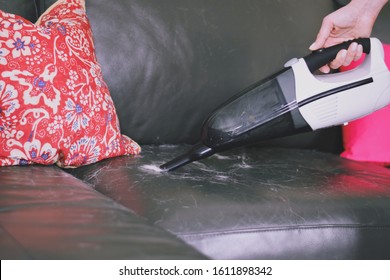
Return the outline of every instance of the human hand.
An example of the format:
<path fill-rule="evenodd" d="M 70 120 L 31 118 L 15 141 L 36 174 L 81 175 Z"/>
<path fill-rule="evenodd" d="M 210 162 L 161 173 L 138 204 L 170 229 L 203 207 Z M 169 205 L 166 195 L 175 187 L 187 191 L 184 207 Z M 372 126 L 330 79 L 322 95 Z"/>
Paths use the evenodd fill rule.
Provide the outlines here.
<path fill-rule="evenodd" d="M 337 10 L 324 18 L 315 42 L 309 47 L 310 50 L 314 50 L 335 45 L 345 41 L 361 37 L 370 37 L 374 23 L 381 9 L 388 0 L 354 0 L 344 7 Z M 352 61 L 357 60 L 362 56 L 363 50 L 362 46 L 356 43 L 352 43 L 347 50 L 341 50 L 333 61 L 327 65 L 322 66 L 319 70 L 325 73 L 329 72 L 331 68 L 336 69 L 343 65 L 345 66 L 349 65 Z"/>

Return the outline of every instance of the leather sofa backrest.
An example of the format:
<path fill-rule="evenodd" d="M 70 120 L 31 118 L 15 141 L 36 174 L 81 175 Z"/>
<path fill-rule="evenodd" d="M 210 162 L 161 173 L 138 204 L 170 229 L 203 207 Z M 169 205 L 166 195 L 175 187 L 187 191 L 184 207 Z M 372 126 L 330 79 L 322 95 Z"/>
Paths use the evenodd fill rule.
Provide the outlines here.
<path fill-rule="evenodd" d="M 37 19 L 39 14 L 39 10 L 36 1 L 26 0 L 0 0 L 0 9 L 11 13 L 17 14 L 24 17 L 34 23 Z"/>
<path fill-rule="evenodd" d="M 41 14 L 49 7 L 58 0 L 33 0 L 35 1 L 38 8 L 39 14 Z"/>
<path fill-rule="evenodd" d="M 201 0 L 193 1 L 171 0 L 160 1 L 150 0 L 123 0 L 117 1 L 95 0 L 87 2 L 87 11 L 93 28 L 98 58 L 103 67 L 103 74 L 110 89 L 120 117 L 122 131 L 142 144 L 157 143 L 166 143 L 195 142 L 199 136 L 201 126 L 207 115 L 223 102 L 246 87 L 280 69 L 286 61 L 293 57 L 307 54 L 307 49 L 314 39 L 323 17 L 333 9 L 333 1 L 307 0 L 294 1 L 288 0 L 277 1 L 271 0 Z"/>
<path fill-rule="evenodd" d="M 313 0 L 228 0 L 199 0 L 195 1 L 169 0 L 160 1 L 152 0 L 86 0 L 87 12 L 93 28 L 98 59 L 103 69 L 103 75 L 109 87 L 117 109 L 123 133 L 143 144 L 180 143 L 184 142 L 193 143 L 198 139 L 202 123 L 211 112 L 224 101 L 248 86 L 280 69 L 287 60 L 307 54 L 307 49 L 314 39 L 323 17 L 334 9 L 333 1 Z M 56 0 L 35 0 L 35 6 L 31 0 L 18 0 L 26 5 L 29 3 L 41 13 Z M 287 142 L 303 143 L 310 147 L 310 141 L 323 141 L 324 137 L 305 137 L 305 141 L 289 138 Z M 333 140 L 327 136 L 326 145 L 332 146 L 340 140 L 337 134 Z M 15 1 L 1 0 L 3 4 Z M 18 5 L 6 5 L 14 8 Z"/>

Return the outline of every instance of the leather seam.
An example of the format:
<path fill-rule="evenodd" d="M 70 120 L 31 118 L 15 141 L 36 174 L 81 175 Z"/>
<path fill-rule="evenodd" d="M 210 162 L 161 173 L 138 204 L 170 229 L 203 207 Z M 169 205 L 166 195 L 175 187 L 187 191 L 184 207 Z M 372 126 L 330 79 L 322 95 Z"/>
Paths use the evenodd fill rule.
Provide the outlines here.
<path fill-rule="evenodd" d="M 373 230 L 390 230 L 390 225 L 376 226 L 354 225 L 325 225 L 323 226 L 301 226 L 281 228 L 256 229 L 249 229 L 226 231 L 215 232 L 197 233 L 189 233 L 181 234 L 173 231 L 173 233 L 183 238 L 188 239 L 199 239 L 205 237 L 215 237 L 227 235 L 239 235 L 259 233 L 275 232 L 300 230 L 316 230 L 336 228 L 341 229 L 350 229 Z"/>

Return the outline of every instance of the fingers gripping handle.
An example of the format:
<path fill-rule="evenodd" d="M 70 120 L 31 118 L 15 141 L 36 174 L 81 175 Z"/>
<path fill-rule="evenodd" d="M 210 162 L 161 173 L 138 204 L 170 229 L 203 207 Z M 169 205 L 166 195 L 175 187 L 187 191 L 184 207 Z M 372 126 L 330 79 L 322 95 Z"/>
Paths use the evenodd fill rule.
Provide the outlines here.
<path fill-rule="evenodd" d="M 371 46 L 370 42 L 370 38 L 360 38 L 344 42 L 343 43 L 326 48 L 324 48 L 314 51 L 310 54 L 304 57 L 304 59 L 311 73 L 312 73 L 324 65 L 329 63 L 336 58 L 338 52 L 343 49 L 347 49 L 354 42 L 355 42 L 363 46 L 363 52 L 367 54 L 370 52 Z"/>

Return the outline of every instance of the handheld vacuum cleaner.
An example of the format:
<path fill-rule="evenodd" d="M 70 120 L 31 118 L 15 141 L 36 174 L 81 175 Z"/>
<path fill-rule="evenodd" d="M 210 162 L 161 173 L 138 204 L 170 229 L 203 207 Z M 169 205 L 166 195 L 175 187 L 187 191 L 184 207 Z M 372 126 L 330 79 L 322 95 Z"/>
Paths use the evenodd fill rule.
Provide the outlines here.
<path fill-rule="evenodd" d="M 252 85 L 229 100 L 212 113 L 204 123 L 201 132 L 201 139 L 189 152 L 159 167 L 164 171 L 170 171 L 191 162 L 208 157 L 215 153 L 265 140 L 342 124 L 369 114 L 389 104 L 390 100 L 390 73 L 384 61 L 384 54 L 381 42 L 375 38 L 363 38 L 345 42 L 335 46 L 318 50 L 300 59 L 294 58 L 287 62 L 282 70 L 271 76 Z M 332 61 L 340 50 L 347 49 L 353 41 L 363 46 L 363 51 L 367 54 L 363 63 L 355 69 L 346 72 L 322 75 L 312 74 L 322 66 Z"/>

